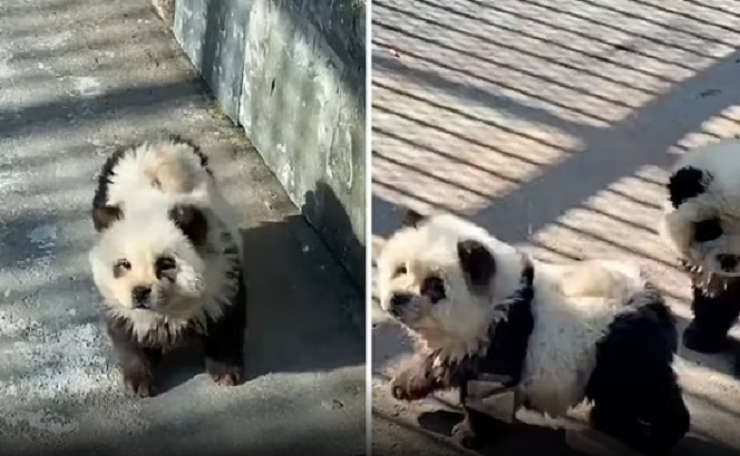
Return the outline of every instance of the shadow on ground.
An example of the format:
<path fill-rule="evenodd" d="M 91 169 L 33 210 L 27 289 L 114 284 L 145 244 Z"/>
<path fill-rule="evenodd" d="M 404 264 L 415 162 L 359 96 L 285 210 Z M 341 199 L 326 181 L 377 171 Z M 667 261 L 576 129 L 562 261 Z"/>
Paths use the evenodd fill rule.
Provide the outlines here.
<path fill-rule="evenodd" d="M 508 426 L 506 433 L 501 436 L 499 440 L 475 451 L 479 454 L 489 456 L 500 454 L 529 454 L 543 453 L 555 456 L 577 456 L 582 454 L 568 447 L 565 442 L 565 430 L 518 422 Z M 721 444 L 693 435 L 687 435 L 674 449 L 670 455 L 677 456 L 686 456 L 702 454 L 713 456 L 738 456 L 738 451 Z M 450 438 L 452 427 L 464 418 L 462 414 L 442 410 L 420 414 L 418 420 L 420 428 L 427 432 Z"/>
<path fill-rule="evenodd" d="M 248 305 L 247 368 L 252 377 L 275 371 L 290 372 L 330 370 L 340 367 L 365 364 L 364 339 L 362 335 L 364 316 L 359 318 L 358 309 L 362 309 L 362 297 L 348 281 L 337 279 L 346 275 L 327 253 L 313 231 L 301 216 L 293 215 L 280 222 L 269 222 L 244 231 L 245 268 L 248 290 Z"/>

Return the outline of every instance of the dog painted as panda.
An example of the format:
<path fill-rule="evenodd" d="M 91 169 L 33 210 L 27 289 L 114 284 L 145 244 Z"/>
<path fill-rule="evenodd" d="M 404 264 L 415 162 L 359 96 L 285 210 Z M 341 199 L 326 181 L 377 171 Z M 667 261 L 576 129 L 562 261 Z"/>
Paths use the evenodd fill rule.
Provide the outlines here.
<path fill-rule="evenodd" d="M 121 365 L 126 389 L 137 396 L 144 397 L 156 394 L 157 383 L 154 371 L 165 352 L 196 340 L 203 342 L 207 371 L 216 382 L 225 385 L 236 385 L 242 381 L 244 339 L 246 323 L 246 294 L 243 277 L 241 240 L 231 210 L 219 190 L 204 155 L 193 144 L 179 138 L 171 137 L 119 150 L 110 156 L 102 168 L 93 202 L 92 217 L 98 236 L 89 256 L 95 284 L 105 301 L 108 333 Z"/>
<path fill-rule="evenodd" d="M 466 418 L 453 429 L 453 438 L 466 447 L 478 446 L 496 430 L 480 426 L 489 420 L 467 405 L 467 382 L 485 374 L 509 377 L 516 388 L 519 405 L 557 418 L 587 399 L 593 403 L 589 418 L 591 427 L 648 454 L 669 449 L 689 431 L 690 418 L 672 365 L 678 342 L 674 318 L 659 292 L 644 279 L 639 266 L 613 261 L 587 261 L 558 265 L 537 262 L 468 221 L 448 214 L 423 217 L 409 210 L 402 228 L 390 237 L 380 253 L 377 264 L 379 300 L 382 308 L 409 330 L 419 343 L 416 351 L 391 380 L 392 395 L 399 400 L 419 400 L 437 390 L 458 387 Z"/>
<path fill-rule="evenodd" d="M 716 353 L 727 347 L 727 333 L 740 315 L 740 159 L 740 140 L 734 139 L 716 142 L 685 153 L 674 166 L 667 185 L 667 200 L 660 230 L 663 237 L 675 251 L 691 278 L 693 293 L 692 306 L 693 318 L 682 335 L 683 345 L 692 350 L 704 353 Z M 736 355 L 735 371 L 740 373 L 740 355 Z"/>

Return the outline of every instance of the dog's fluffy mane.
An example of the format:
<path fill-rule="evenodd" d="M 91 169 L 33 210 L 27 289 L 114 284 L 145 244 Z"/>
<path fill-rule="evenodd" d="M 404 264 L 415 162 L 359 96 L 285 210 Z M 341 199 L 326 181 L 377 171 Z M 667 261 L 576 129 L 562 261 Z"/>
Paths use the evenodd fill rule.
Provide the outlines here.
<path fill-rule="evenodd" d="M 204 333 L 208 321 L 217 320 L 237 296 L 242 279 L 241 242 L 231 209 L 219 190 L 202 152 L 190 142 L 173 137 L 118 150 L 108 158 L 102 169 L 93 203 L 93 220 L 99 236 L 90 256 L 94 280 L 107 305 L 109 318 L 115 323 L 126 327 L 137 340 L 165 346 L 190 333 Z M 124 247 L 145 257 L 152 256 L 157 249 L 168 248 L 182 257 L 189 281 L 179 285 L 182 295 L 172 312 L 165 314 L 148 310 L 128 308 L 117 302 L 112 290 L 115 280 L 111 267 L 117 252 Z"/>

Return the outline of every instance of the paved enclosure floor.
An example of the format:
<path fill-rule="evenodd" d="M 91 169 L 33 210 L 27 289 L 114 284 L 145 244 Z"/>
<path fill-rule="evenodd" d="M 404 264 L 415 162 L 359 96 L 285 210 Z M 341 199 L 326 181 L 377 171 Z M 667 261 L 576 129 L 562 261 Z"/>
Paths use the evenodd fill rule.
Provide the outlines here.
<path fill-rule="evenodd" d="M 676 269 L 676 261 L 659 240 L 656 231 L 667 167 L 682 153 L 699 144 L 740 133 L 740 4 L 737 0 L 685 0 L 670 2 L 655 0 L 410 0 L 405 2 L 373 1 L 373 247 L 376 252 L 400 221 L 402 205 L 422 211 L 451 211 L 466 215 L 493 231 L 497 236 L 551 262 L 594 257 L 632 258 L 640 261 L 667 295 L 684 328 L 689 317 L 689 281 Z M 450 407 L 437 399 L 407 406 L 390 399 L 384 373 L 389 361 L 408 349 L 405 336 L 374 307 L 373 344 L 374 448 L 396 455 L 410 449 L 433 455 L 456 451 L 437 441 L 455 422 L 438 410 Z M 676 449 L 676 454 L 740 454 L 740 382 L 730 374 L 729 356 L 700 356 L 683 349 L 677 364 L 693 416 L 692 434 Z M 525 450 L 546 449 L 548 454 L 570 454 L 559 432 L 532 427 L 517 430 L 497 447 L 484 450 L 486 454 L 524 454 Z"/>
<path fill-rule="evenodd" d="M 0 2 L 0 452 L 4 455 L 73 454 L 320 454 L 359 455 L 365 451 L 365 360 L 362 298 L 288 200 L 276 180 L 243 138 L 242 133 L 223 118 L 197 81 L 174 40 L 144 0 L 4 0 Z M 157 398 L 138 401 L 121 393 L 119 372 L 109 357 L 111 349 L 102 331 L 101 303 L 90 277 L 86 255 L 94 236 L 89 214 L 96 172 L 114 147 L 166 129 L 197 140 L 211 158 L 215 173 L 242 217 L 249 295 L 246 385 L 230 389 L 215 386 L 191 352 L 175 356 L 163 370 L 167 391 Z"/>

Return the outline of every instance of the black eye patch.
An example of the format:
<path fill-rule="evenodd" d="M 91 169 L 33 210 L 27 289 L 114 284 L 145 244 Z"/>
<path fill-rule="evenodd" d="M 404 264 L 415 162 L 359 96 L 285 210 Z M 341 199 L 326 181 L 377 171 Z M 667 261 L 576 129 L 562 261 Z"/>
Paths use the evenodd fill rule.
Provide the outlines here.
<path fill-rule="evenodd" d="M 169 257 L 161 257 L 156 260 L 155 265 L 155 271 L 158 278 L 170 274 L 174 272 L 176 268 L 176 264 L 175 260 Z"/>
<path fill-rule="evenodd" d="M 421 295 L 425 296 L 429 298 L 434 305 L 446 297 L 444 282 L 441 278 L 434 276 L 428 276 L 422 283 L 420 291 Z"/>
<path fill-rule="evenodd" d="M 694 228 L 694 240 L 697 242 L 707 242 L 718 238 L 723 235 L 723 231 L 719 219 L 715 218 L 712 218 L 695 223 Z"/>
<path fill-rule="evenodd" d="M 400 265 L 394 270 L 393 275 L 394 278 L 408 273 L 407 267 L 403 265 Z"/>
<path fill-rule="evenodd" d="M 124 259 L 121 259 L 116 262 L 113 268 L 113 273 L 115 278 L 119 278 L 132 268 L 130 262 Z"/>

